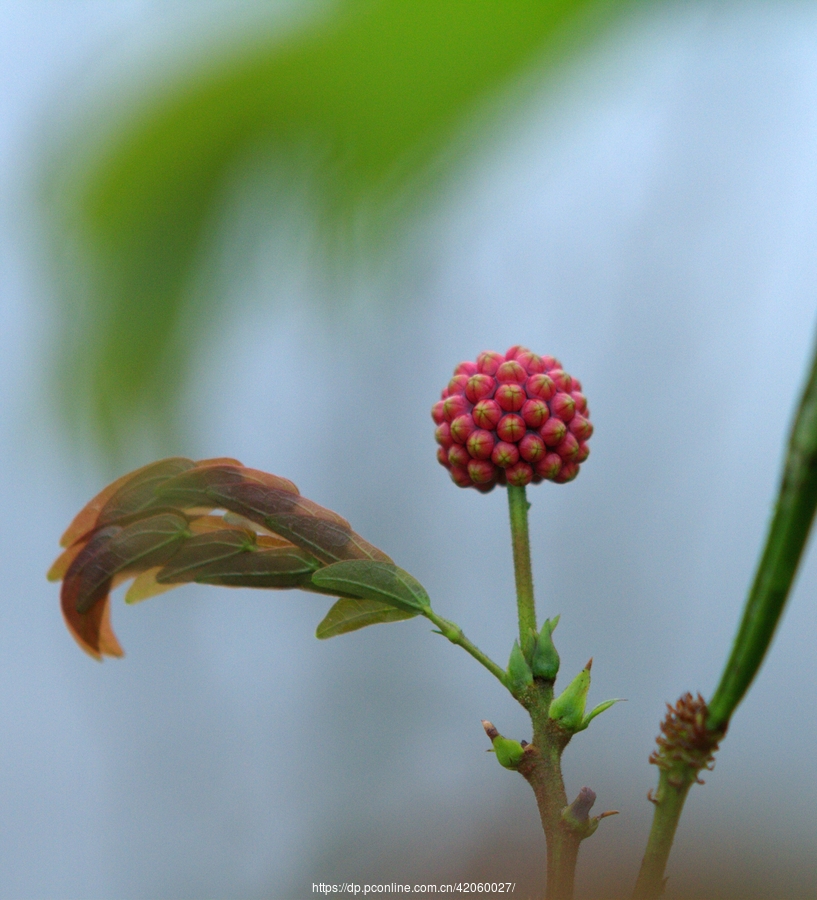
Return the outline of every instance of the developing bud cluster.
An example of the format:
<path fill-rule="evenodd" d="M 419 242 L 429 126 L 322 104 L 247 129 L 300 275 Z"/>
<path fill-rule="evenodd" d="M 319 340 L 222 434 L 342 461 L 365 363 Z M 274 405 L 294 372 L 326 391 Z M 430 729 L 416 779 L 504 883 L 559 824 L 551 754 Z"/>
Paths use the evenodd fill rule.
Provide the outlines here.
<path fill-rule="evenodd" d="M 520 346 L 514 346 L 504 355 L 491 351 L 482 352 L 474 362 L 462 362 L 456 367 L 453 377 L 432 409 L 432 417 L 437 425 L 438 461 L 450 471 L 452 480 L 461 487 L 474 487 L 483 492 L 491 490 L 497 483 L 521 486 L 546 480 L 562 483 L 575 479 L 581 463 L 590 455 L 587 443 L 593 430 L 580 382 L 565 372 L 559 361 L 549 356 L 539 356 Z"/>

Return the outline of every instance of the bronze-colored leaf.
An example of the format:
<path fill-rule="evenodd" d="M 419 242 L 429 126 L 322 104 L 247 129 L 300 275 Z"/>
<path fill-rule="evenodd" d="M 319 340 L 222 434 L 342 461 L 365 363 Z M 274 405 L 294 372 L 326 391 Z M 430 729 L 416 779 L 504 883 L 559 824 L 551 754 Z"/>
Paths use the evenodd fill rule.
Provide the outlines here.
<path fill-rule="evenodd" d="M 133 478 L 128 480 L 108 500 L 100 512 L 95 527 L 101 527 L 121 521 L 156 506 L 157 489 L 165 482 L 182 472 L 193 468 L 195 464 L 192 460 L 181 458 L 167 458 L 144 468 Z"/>
<path fill-rule="evenodd" d="M 84 613 L 109 592 L 114 575 L 125 572 L 138 572 L 165 562 L 172 555 L 187 532 L 187 519 L 176 513 L 162 513 L 124 526 L 109 526 L 96 532 L 70 566 L 64 578 L 62 592 L 66 602 L 72 602 L 78 613 Z"/>
<path fill-rule="evenodd" d="M 311 577 L 321 563 L 297 547 L 267 549 L 247 549 L 237 554 L 179 572 L 174 569 L 175 558 L 156 577 L 160 583 L 191 580 L 197 583 L 224 586 L 276 589 L 306 587 L 311 587 Z"/>
<path fill-rule="evenodd" d="M 125 595 L 125 604 L 134 604 L 169 591 L 179 586 L 178 584 L 161 584 L 155 579 L 162 567 L 156 566 L 145 571 L 136 576 Z"/>
<path fill-rule="evenodd" d="M 88 503 L 63 536 L 69 545 L 50 568 L 49 578 L 62 579 L 61 604 L 68 628 L 83 649 L 97 658 L 123 653 L 109 625 L 109 593 L 118 583 L 136 578 L 125 599 L 133 603 L 188 582 L 225 586 L 275 589 L 292 588 L 332 595 L 354 603 L 337 605 L 331 621 L 322 628 L 322 636 L 350 631 L 378 621 L 394 621 L 413 616 L 422 604 L 422 588 L 393 564 L 388 556 L 355 533 L 345 518 L 301 496 L 292 481 L 246 467 L 231 458 L 198 461 L 177 457 L 151 464 L 117 480 Z M 323 583 L 313 579 L 327 563 L 336 576 Z M 362 565 L 339 571 L 337 565 L 346 562 Z"/>
<path fill-rule="evenodd" d="M 166 467 L 184 466 L 193 467 L 193 461 L 182 458 L 169 458 L 157 462 L 151 463 L 121 477 L 105 488 L 98 494 L 78 513 L 62 536 L 60 542 L 61 546 L 68 547 L 96 527 L 110 523 L 110 515 L 106 523 L 99 523 L 98 519 L 101 512 L 117 494 L 125 490 L 130 483 L 140 483 L 143 478 L 150 480 L 152 474 Z M 176 470 L 181 472 L 181 467 Z"/>

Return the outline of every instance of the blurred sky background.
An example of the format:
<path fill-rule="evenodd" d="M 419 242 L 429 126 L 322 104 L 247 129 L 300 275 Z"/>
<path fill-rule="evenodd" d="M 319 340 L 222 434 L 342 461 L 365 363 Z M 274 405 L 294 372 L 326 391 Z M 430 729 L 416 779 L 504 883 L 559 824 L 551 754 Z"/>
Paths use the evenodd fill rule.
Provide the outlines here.
<path fill-rule="evenodd" d="M 504 491 L 484 496 L 455 488 L 436 462 L 430 408 L 458 361 L 517 343 L 557 356 L 584 384 L 595 427 L 591 455 L 574 484 L 528 489 L 539 615 L 562 615 L 556 637 L 566 678 L 594 656 L 591 702 L 627 697 L 574 740 L 563 759 L 568 793 L 592 786 L 600 809 L 619 809 L 581 849 L 579 887 L 588 895 L 626 893 L 634 880 L 649 826 L 656 769 L 646 764 L 665 705 L 687 690 L 711 694 L 732 639 L 776 490 L 786 432 L 813 343 L 817 306 L 817 4 L 807 3 L 645 3 L 547 80 L 530 75 L 508 109 L 476 115 L 464 139 L 471 147 L 384 248 L 336 266 L 317 251 L 309 204 L 295 191 L 281 194 L 274 217 L 264 213 L 271 194 L 238 172 L 205 277 L 224 301 L 201 334 L 175 414 L 175 433 L 131 437 L 117 460 L 66 425 L 54 380 L 61 330 L 43 182 L 66 133 L 121 90 L 128 98 L 245 28 L 296 29 L 302 4 L 0 2 L 0 570 L 3 586 L 0 637 L 0 898 L 310 897 L 312 881 L 516 880 L 519 897 L 542 892 L 544 843 L 531 790 L 488 755 L 479 719 L 488 717 L 508 736 L 529 737 L 524 713 L 475 662 L 414 619 L 318 643 L 313 632 L 329 605 L 319 596 L 188 587 L 128 609 L 115 595 L 112 621 L 128 656 L 99 665 L 80 652 L 62 625 L 57 588 L 43 577 L 73 514 L 112 477 L 161 455 L 228 456 L 294 480 L 304 495 L 337 511 L 426 585 L 437 612 L 458 622 L 478 645 L 504 665 L 514 637 L 513 581 Z M 813 897 L 817 889 L 816 559 L 809 551 L 768 660 L 734 720 L 706 785 L 691 791 L 670 863 L 667 897 Z"/>

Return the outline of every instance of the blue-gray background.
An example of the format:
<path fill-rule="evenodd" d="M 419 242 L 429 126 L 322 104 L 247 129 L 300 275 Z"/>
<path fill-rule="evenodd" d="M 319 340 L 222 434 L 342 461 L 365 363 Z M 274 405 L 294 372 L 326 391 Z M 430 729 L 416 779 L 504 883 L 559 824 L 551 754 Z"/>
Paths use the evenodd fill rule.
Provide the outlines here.
<path fill-rule="evenodd" d="M 581 889 L 625 892 L 638 865 L 651 810 L 644 796 L 656 777 L 647 761 L 664 705 L 687 689 L 711 694 L 731 640 L 774 496 L 784 442 L 817 323 L 817 6 L 807 3 L 669 5 L 630 21 L 504 121 L 424 211 L 397 249 L 334 283 L 313 265 L 308 218 L 295 204 L 286 228 L 253 235 L 252 251 L 235 250 L 254 225 L 252 194 L 236 187 L 234 224 L 215 267 L 230 309 L 198 354 L 183 406 L 184 451 L 192 457 L 227 455 L 295 480 L 305 495 L 338 511 L 425 584 L 439 613 L 455 619 L 486 652 L 504 662 L 513 639 L 512 577 L 504 495 L 457 490 L 435 462 L 429 409 L 457 361 L 518 342 L 557 356 L 584 383 L 596 429 L 590 459 L 574 484 L 531 489 L 534 567 L 541 614 L 563 614 L 557 637 L 566 676 L 595 656 L 591 701 L 627 697 L 574 741 L 564 760 L 568 793 L 590 784 L 602 809 L 620 809 L 581 850 Z M 0 3 L 0 672 L 0 898 L 307 897 L 314 881 L 428 881 L 472 877 L 518 881 L 521 897 L 540 888 L 542 843 L 530 789 L 486 755 L 481 717 L 518 739 L 527 736 L 524 714 L 474 662 L 414 620 L 320 643 L 312 635 L 328 604 L 311 596 L 184 588 L 131 609 L 114 599 L 113 622 L 128 656 L 99 666 L 79 651 L 61 623 L 56 588 L 43 579 L 64 526 L 111 474 L 97 456 L 65 438 L 48 380 L 56 336 L 37 196 L 43 150 L 57 122 L 118 83 L 142 77 L 216 39 L 226 12 L 235 28 L 255 13 L 238 3 Z M 814 896 L 817 841 L 816 691 L 817 569 L 809 553 L 761 678 L 738 712 L 706 787 L 693 789 L 671 860 L 669 896 Z M 346 301 L 327 313 L 314 297 L 341 290 Z M 132 447 L 133 466 L 150 460 L 154 447 Z"/>

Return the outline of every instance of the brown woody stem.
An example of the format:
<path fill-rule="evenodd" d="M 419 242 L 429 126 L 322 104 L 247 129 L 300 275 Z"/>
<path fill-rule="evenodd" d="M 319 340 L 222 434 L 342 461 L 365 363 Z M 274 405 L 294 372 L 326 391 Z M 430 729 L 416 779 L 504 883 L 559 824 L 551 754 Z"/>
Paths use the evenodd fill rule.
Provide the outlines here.
<path fill-rule="evenodd" d="M 572 900 L 576 867 L 579 849 L 583 836 L 572 830 L 562 816 L 568 802 L 561 770 L 561 755 L 571 736 L 547 716 L 553 693 L 552 682 L 537 678 L 526 699 L 533 726 L 533 742 L 526 750 L 525 757 L 518 770 L 526 779 L 534 791 L 546 840 L 547 854 L 546 900 Z"/>

